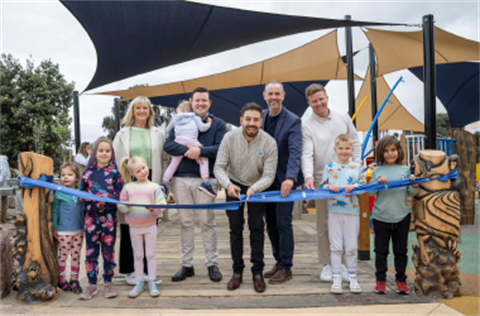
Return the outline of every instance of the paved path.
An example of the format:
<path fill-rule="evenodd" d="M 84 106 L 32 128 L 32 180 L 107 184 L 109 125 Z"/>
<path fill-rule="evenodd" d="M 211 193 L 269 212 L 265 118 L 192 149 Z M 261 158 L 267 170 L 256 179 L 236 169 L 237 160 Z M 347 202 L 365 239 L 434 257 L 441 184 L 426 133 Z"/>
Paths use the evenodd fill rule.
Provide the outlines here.
<path fill-rule="evenodd" d="M 219 266 L 224 276 L 221 282 L 216 283 L 209 281 L 207 269 L 204 264 L 204 253 L 198 224 L 196 231 L 195 268 L 196 275 L 181 282 L 171 282 L 171 276 L 180 268 L 180 252 L 179 225 L 176 212 L 171 212 L 171 221 L 160 223 L 157 242 L 157 277 L 164 281 L 159 287 L 162 295 L 158 298 L 151 298 L 147 291 L 135 299 L 130 299 L 127 295 L 132 286 L 126 284 L 122 275 L 118 274 L 113 278 L 113 283 L 118 293 L 118 298 L 105 300 L 100 279 L 99 294 L 89 301 L 80 301 L 77 295 L 60 291 L 60 295 L 55 300 L 37 305 L 25 305 L 14 300 L 15 291 L 2 301 L 2 314 L 41 314 L 45 313 L 66 314 L 127 314 L 131 313 L 140 314 L 164 314 L 188 313 L 188 310 L 194 310 L 191 314 L 243 314 L 275 314 L 310 314 L 319 312 L 323 306 L 328 314 L 337 312 L 347 315 L 355 311 L 367 314 L 403 314 L 408 315 L 415 309 L 418 315 L 453 315 L 457 312 L 441 304 L 437 301 L 418 297 L 412 293 L 409 297 L 395 294 L 393 274 L 389 274 L 388 283 L 389 291 L 387 295 L 377 295 L 373 293 L 375 281 L 373 262 L 359 262 L 358 279 L 363 290 L 362 294 L 356 295 L 349 293 L 348 286 L 344 284 L 344 295 L 334 295 L 330 294 L 330 284 L 319 282 L 320 269 L 317 260 L 315 220 L 310 216 L 293 222 L 296 245 L 293 272 L 293 279 L 284 284 L 274 285 L 267 284 L 267 290 L 261 294 L 255 292 L 252 285 L 249 258 L 248 229 L 244 231 L 245 245 L 245 268 L 244 282 L 237 291 L 227 291 L 226 286 L 232 274 L 230 254 L 227 218 L 224 211 L 216 211 L 219 254 Z M 266 269 L 270 269 L 274 263 L 268 238 L 266 237 L 265 251 L 266 259 Z M 81 285 L 85 288 L 87 282 L 82 265 Z"/>

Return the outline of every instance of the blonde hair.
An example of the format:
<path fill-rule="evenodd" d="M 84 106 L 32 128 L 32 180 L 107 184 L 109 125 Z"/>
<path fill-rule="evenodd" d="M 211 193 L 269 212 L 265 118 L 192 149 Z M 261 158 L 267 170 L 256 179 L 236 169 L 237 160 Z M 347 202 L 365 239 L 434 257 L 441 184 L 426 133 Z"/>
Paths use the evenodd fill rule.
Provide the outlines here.
<path fill-rule="evenodd" d="M 154 119 L 155 113 L 154 113 L 152 105 L 150 101 L 147 97 L 143 96 L 138 96 L 130 102 L 128 108 L 127 112 L 121 122 L 125 127 L 129 127 L 133 125 L 135 121 L 135 116 L 134 118 L 133 111 L 134 107 L 138 104 L 145 104 L 149 107 L 150 113 L 150 114 L 147 120 L 145 128 L 150 128 L 154 126 Z"/>
<path fill-rule="evenodd" d="M 121 160 L 120 167 L 119 167 L 122 177 L 124 181 L 124 184 L 128 183 L 132 181 L 132 177 L 131 172 L 130 170 L 132 166 L 139 162 L 144 162 L 142 163 L 146 164 L 145 160 L 142 158 L 138 156 L 133 156 L 132 158 L 126 157 Z"/>
<path fill-rule="evenodd" d="M 335 147 L 339 145 L 339 143 L 344 142 L 350 143 L 348 144 L 353 147 L 353 138 L 348 134 L 341 134 L 337 136 L 335 140 Z"/>
<path fill-rule="evenodd" d="M 184 100 L 182 100 L 177 107 L 177 109 L 181 109 L 186 111 L 187 112 L 193 112 L 193 109 L 191 104 L 190 101 Z"/>

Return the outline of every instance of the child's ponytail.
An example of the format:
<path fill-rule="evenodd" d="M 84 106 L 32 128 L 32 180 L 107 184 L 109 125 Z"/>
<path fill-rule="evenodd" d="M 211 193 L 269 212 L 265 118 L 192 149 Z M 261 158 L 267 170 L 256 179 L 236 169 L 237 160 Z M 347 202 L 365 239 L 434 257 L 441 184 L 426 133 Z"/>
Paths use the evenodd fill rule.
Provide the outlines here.
<path fill-rule="evenodd" d="M 126 157 L 121 160 L 120 167 L 120 171 L 125 184 L 131 182 L 132 180 L 132 176 L 129 168 L 138 162 L 142 162 L 146 164 L 145 160 L 142 158 L 137 156 L 131 157 L 133 158 Z"/>
<path fill-rule="evenodd" d="M 128 164 L 131 158 L 127 157 L 126 157 L 122 159 L 120 165 L 120 170 L 124 184 L 131 182 L 131 175 L 128 166 Z"/>

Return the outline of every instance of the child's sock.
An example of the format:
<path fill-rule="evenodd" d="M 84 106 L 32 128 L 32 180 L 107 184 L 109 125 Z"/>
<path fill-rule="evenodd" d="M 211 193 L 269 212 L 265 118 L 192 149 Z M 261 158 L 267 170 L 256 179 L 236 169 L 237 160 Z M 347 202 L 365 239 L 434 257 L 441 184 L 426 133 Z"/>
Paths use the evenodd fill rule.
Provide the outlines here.
<path fill-rule="evenodd" d="M 71 267 L 71 281 L 77 281 L 79 276 L 79 267 Z"/>
<path fill-rule="evenodd" d="M 65 277 L 65 271 L 66 267 L 64 266 L 59 266 L 59 272 L 58 283 L 62 284 L 66 282 Z"/>
<path fill-rule="evenodd" d="M 210 185 L 209 181 L 203 181 L 203 182 L 206 186 L 210 186 Z"/>

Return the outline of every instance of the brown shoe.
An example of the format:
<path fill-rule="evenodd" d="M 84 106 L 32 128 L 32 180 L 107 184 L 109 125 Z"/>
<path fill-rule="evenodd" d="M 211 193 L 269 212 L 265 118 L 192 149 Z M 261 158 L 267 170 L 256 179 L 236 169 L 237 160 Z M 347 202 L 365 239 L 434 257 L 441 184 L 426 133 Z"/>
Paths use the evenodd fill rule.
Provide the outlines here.
<path fill-rule="evenodd" d="M 279 266 L 275 264 L 272 269 L 264 273 L 264 278 L 270 278 L 279 270 Z"/>
<path fill-rule="evenodd" d="M 278 268 L 280 269 L 270 278 L 269 283 L 272 284 L 276 284 L 285 282 L 291 279 L 292 279 L 292 274 L 291 270 L 287 270 L 282 268 Z"/>
<path fill-rule="evenodd" d="M 254 290 L 259 293 L 260 293 L 264 292 L 266 288 L 266 284 L 265 283 L 262 275 L 253 275 L 253 280 Z"/>
<path fill-rule="evenodd" d="M 237 274 L 235 273 L 232 277 L 228 283 L 227 288 L 227 289 L 231 291 L 235 290 L 239 288 L 241 283 L 242 283 L 242 274 Z"/>

